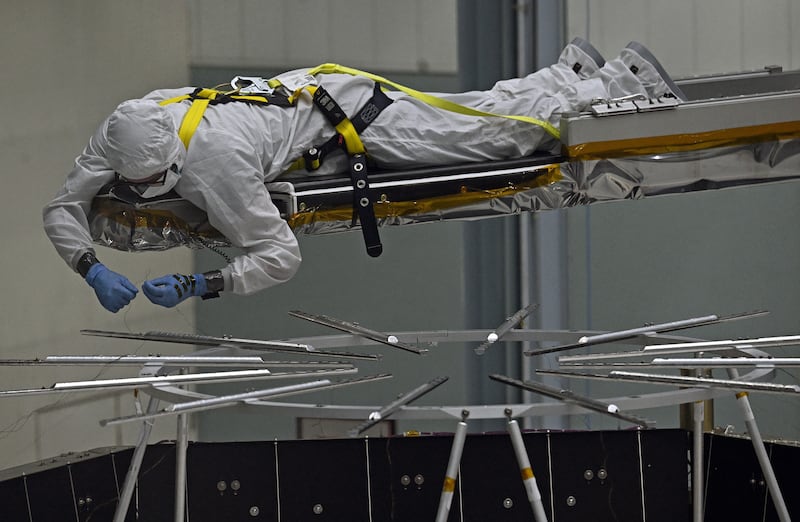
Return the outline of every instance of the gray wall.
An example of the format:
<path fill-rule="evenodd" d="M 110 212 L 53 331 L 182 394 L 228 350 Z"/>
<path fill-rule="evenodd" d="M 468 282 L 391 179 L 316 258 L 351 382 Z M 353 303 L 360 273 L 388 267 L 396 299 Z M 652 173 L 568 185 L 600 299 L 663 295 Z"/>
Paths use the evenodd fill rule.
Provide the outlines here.
<path fill-rule="evenodd" d="M 184 85 L 188 78 L 188 22 L 185 4 L 178 2 L 104 0 L 73 2 L 54 0 L 13 1 L 0 3 L 0 63 L 6 91 L 0 99 L 0 152 L 3 174 L 2 204 L 0 208 L 4 244 L 0 258 L 0 286 L 4 294 L 0 350 L 0 358 L 30 358 L 51 355 L 149 353 L 154 347 L 82 336 L 79 329 L 134 331 L 168 329 L 194 331 L 194 318 L 190 307 L 167 316 L 140 297 L 124 312 L 112 315 L 100 307 L 91 289 L 60 260 L 42 230 L 41 209 L 60 187 L 73 162 L 99 123 L 118 103 L 158 87 Z M 139 428 L 100 428 L 98 420 L 132 412 L 132 393 L 84 393 L 0 399 L 0 468 L 89 448 L 135 442 Z M 2 389 L 31 389 L 65 381 L 118 376 L 122 373 L 107 367 L 61 369 L 0 366 Z M 138 284 L 148 276 L 191 267 L 191 252 L 178 250 L 162 255 L 130 255 L 101 249 L 99 258 Z M 164 425 L 156 428 L 155 439 L 174 435 L 174 426 Z M 166 346 L 157 348 L 167 354 L 177 348 Z"/>

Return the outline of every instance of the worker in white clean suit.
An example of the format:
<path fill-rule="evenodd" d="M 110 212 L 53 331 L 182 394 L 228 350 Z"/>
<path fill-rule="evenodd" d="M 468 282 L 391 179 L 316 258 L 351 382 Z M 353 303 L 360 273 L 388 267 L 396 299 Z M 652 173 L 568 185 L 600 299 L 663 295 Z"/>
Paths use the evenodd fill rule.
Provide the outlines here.
<path fill-rule="evenodd" d="M 154 197 L 173 190 L 208 214 L 209 223 L 244 252 L 223 268 L 203 274 L 172 274 L 143 282 L 142 291 L 155 304 L 171 307 L 191 296 L 212 297 L 224 290 L 245 296 L 291 279 L 299 267 L 301 256 L 296 238 L 272 202 L 264 184 L 285 173 L 296 160 L 337 133 L 329 120 L 312 102 L 312 96 L 302 90 L 292 107 L 267 107 L 245 103 L 229 103 L 207 106 L 186 147 L 177 134 L 192 102 L 158 103 L 193 91 L 189 88 L 153 91 L 141 99 L 125 101 L 96 129 L 55 198 L 43 209 L 44 229 L 62 258 L 88 282 L 105 308 L 116 313 L 135 297 L 139 289 L 123 275 L 112 271 L 96 259 L 87 219 L 92 200 L 102 187 L 116 180 L 130 184 L 143 198 Z M 443 111 L 409 95 L 390 91 L 391 103 L 359 134 L 370 161 L 384 169 L 525 157 L 537 150 L 557 151 L 561 145 L 543 126 L 505 118 L 464 115 Z M 576 39 L 564 49 L 558 63 L 523 78 L 500 81 L 490 90 L 438 96 L 485 112 L 529 117 L 556 126 L 560 113 L 584 109 L 591 100 L 641 93 L 655 98 L 669 92 L 679 93 L 657 61 L 645 48 L 632 42 L 619 57 L 607 63 L 587 41 Z M 375 91 L 372 79 L 348 74 L 319 74 L 315 79 L 349 116 L 370 101 Z M 323 173 L 345 170 L 349 158 L 344 154 L 331 154 L 319 168 Z"/>

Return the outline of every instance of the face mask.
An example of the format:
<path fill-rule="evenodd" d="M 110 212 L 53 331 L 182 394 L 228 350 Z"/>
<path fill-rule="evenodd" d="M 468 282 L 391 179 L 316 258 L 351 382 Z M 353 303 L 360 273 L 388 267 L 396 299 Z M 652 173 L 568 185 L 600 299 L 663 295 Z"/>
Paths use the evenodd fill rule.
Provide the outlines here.
<path fill-rule="evenodd" d="M 175 187 L 180 177 L 177 165 L 174 164 L 154 181 L 144 182 L 132 182 L 129 186 L 143 198 L 148 199 L 163 195 L 167 193 Z"/>

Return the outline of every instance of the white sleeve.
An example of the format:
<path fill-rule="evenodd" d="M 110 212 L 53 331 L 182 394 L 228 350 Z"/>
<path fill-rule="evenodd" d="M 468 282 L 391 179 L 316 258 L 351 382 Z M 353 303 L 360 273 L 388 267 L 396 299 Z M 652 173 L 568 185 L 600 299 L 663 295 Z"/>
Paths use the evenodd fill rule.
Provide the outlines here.
<path fill-rule="evenodd" d="M 299 246 L 296 238 L 272 201 L 264 183 L 263 167 L 258 155 L 251 145 L 236 137 L 209 129 L 202 133 L 195 134 L 192 140 L 186 165 L 176 188 L 180 195 L 207 212 L 210 223 L 235 246 L 244 250 L 245 254 L 235 258 L 228 266 L 235 294 L 247 295 L 289 280 L 296 273 L 301 261 Z"/>
<path fill-rule="evenodd" d="M 89 228 L 88 217 L 93 199 L 101 188 L 114 179 L 114 173 L 105 159 L 105 121 L 92 137 L 82 153 L 77 157 L 73 168 L 67 177 L 65 184 L 57 193 L 54 199 L 43 208 L 43 220 L 45 232 L 61 257 L 74 270 L 80 255 L 89 250 L 94 250 Z"/>

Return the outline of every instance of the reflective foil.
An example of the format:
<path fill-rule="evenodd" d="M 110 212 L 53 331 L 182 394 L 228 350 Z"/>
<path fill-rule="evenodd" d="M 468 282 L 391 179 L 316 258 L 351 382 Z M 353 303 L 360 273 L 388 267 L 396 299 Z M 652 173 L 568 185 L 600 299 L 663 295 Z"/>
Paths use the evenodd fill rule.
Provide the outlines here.
<path fill-rule="evenodd" d="M 543 167 L 534 179 L 515 184 L 505 181 L 502 174 L 497 176 L 496 188 L 474 188 L 467 179 L 457 191 L 418 199 L 410 197 L 395 202 L 376 193 L 374 208 L 379 225 L 388 226 L 447 220 L 475 219 L 591 204 L 596 202 L 635 199 L 663 194 L 688 192 L 800 178 L 800 139 L 787 139 L 703 149 L 626 157 L 565 162 Z M 112 191 L 95 198 L 90 220 L 92 237 L 99 244 L 121 250 L 161 250 L 181 245 L 192 247 L 229 245 L 226 239 L 209 225 L 203 212 L 175 195 L 154 201 L 136 201 Z M 346 231 L 359 227 L 354 222 L 351 206 L 326 206 L 324 202 L 308 209 L 301 202 L 286 218 L 296 234 L 321 234 Z M 291 184 L 285 181 L 267 185 L 275 198 L 280 198 L 278 191 L 293 196 Z M 413 193 L 413 181 L 409 181 L 408 194 Z"/>

